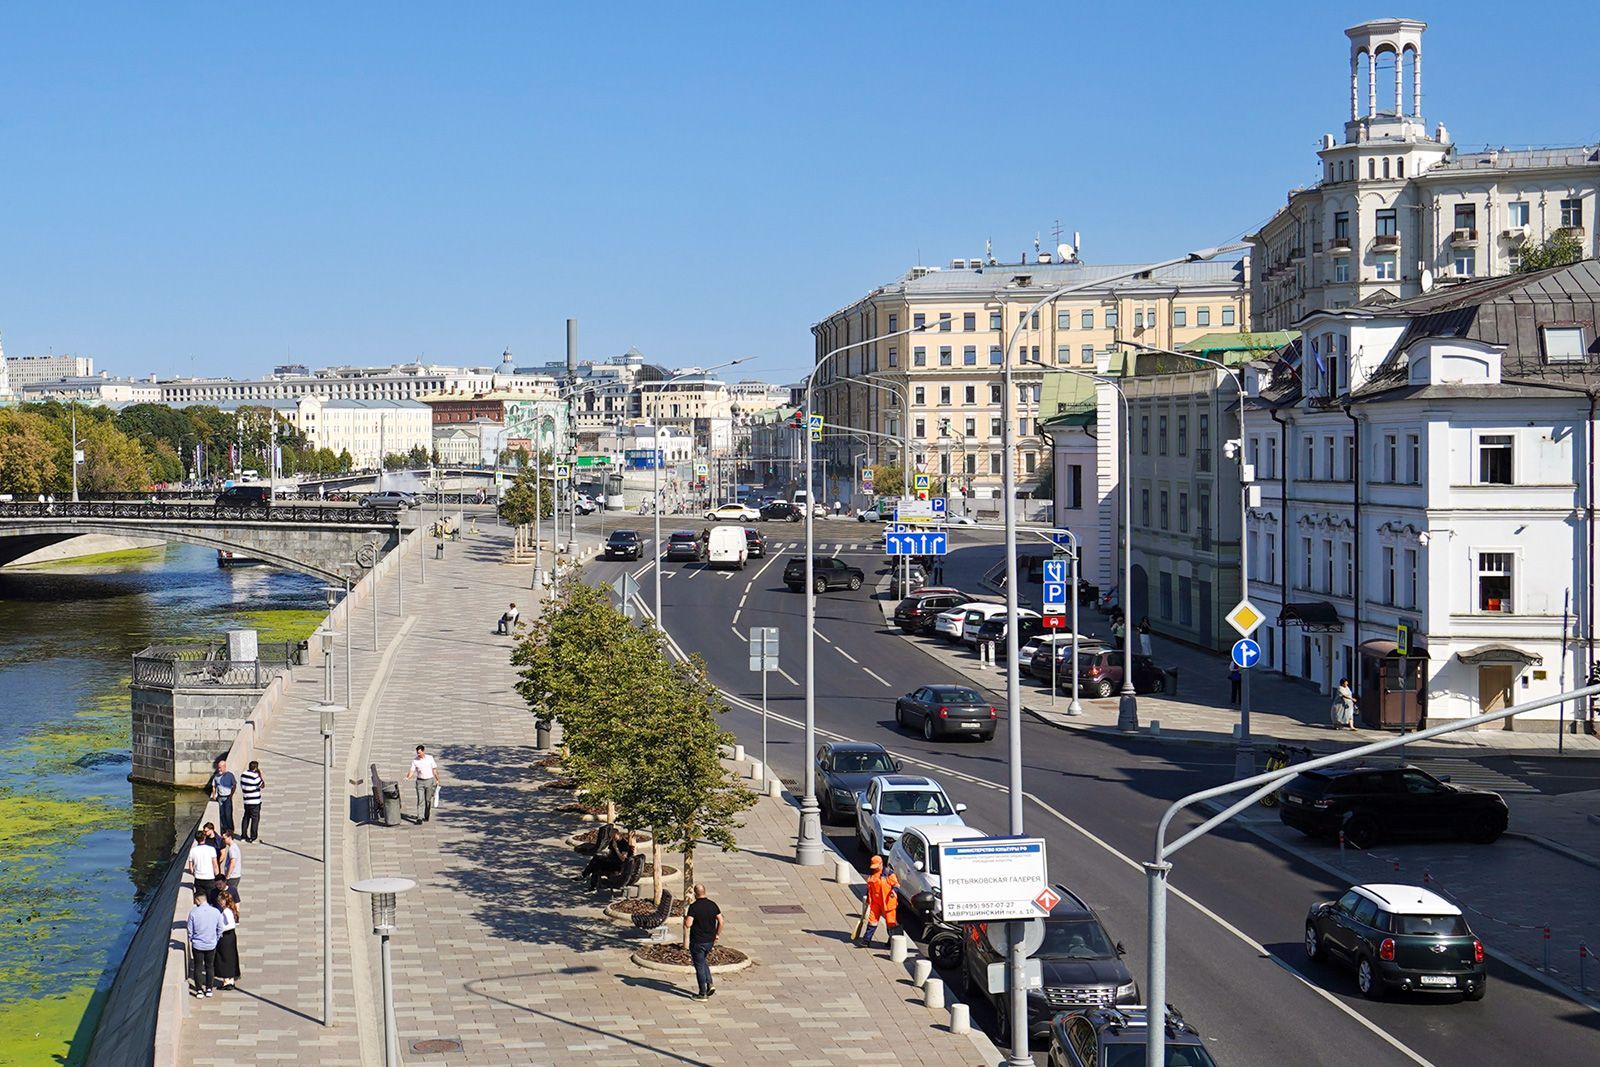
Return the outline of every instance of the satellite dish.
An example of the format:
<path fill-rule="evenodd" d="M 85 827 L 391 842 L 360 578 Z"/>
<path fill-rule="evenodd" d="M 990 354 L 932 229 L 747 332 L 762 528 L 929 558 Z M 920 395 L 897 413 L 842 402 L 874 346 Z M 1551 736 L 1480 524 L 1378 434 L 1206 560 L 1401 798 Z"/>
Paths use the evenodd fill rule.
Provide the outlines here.
<path fill-rule="evenodd" d="M 1058 245 L 1056 250 L 1059 261 L 1065 263 L 1076 262 L 1077 251 L 1071 244 L 1063 243 Z"/>
<path fill-rule="evenodd" d="M 1433 286 L 1433 272 L 1427 268 L 1423 268 L 1420 272 L 1420 286 L 1423 291 L 1429 291 Z"/>

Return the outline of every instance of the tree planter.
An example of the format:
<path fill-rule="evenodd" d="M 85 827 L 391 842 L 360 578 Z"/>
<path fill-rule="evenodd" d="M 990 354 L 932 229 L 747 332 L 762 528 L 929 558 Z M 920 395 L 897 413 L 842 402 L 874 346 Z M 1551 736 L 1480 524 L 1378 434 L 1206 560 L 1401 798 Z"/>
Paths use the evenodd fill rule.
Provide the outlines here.
<path fill-rule="evenodd" d="M 579 800 L 558 805 L 558 810 L 567 814 L 575 814 L 580 816 L 580 821 L 588 822 L 595 821 L 605 813 L 606 808 L 602 805 L 587 804 Z"/>
<path fill-rule="evenodd" d="M 566 839 L 568 845 L 581 852 L 592 854 L 599 830 L 588 830 L 571 836 Z M 648 844 L 653 840 L 652 835 L 645 831 L 634 831 L 636 844 L 641 846 Z"/>
<path fill-rule="evenodd" d="M 611 902 L 604 909 L 604 913 L 609 917 L 626 925 L 632 925 L 632 921 L 636 916 L 650 914 L 656 910 L 658 903 L 647 897 L 623 899 Z M 681 925 L 684 913 L 683 902 L 674 898 L 667 923 Z"/>
<path fill-rule="evenodd" d="M 642 947 L 632 953 L 631 958 L 634 963 L 647 969 L 677 974 L 694 975 L 694 967 L 689 952 L 678 944 L 650 944 Z M 719 945 L 712 950 L 708 960 L 713 975 L 734 973 L 748 968 L 753 962 L 749 956 L 738 950 Z"/>

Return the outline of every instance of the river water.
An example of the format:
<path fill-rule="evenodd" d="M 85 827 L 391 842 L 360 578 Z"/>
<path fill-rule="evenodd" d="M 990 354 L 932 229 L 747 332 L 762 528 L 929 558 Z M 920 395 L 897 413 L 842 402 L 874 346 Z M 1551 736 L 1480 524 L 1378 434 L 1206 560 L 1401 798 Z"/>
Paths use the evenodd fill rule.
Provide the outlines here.
<path fill-rule="evenodd" d="M 73 1064 L 84 1055 L 99 1003 L 175 844 L 176 836 L 192 827 L 201 807 L 199 793 L 129 783 L 131 655 L 149 644 L 211 643 L 229 628 L 255 627 L 263 640 L 299 639 L 310 632 L 324 613 L 320 583 L 306 576 L 264 567 L 220 569 L 214 552 L 183 544 L 0 572 L 0 1065 Z"/>

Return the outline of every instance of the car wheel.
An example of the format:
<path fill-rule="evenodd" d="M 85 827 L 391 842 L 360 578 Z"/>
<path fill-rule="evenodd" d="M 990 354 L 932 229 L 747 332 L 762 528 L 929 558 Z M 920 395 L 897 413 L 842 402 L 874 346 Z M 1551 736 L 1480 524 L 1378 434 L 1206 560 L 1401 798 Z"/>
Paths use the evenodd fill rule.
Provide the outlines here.
<path fill-rule="evenodd" d="M 825 578 L 815 578 L 813 585 L 814 592 L 821 595 L 827 591 L 827 584 Z"/>
<path fill-rule="evenodd" d="M 941 970 L 947 970 L 961 966 L 962 945 L 960 937 L 952 933 L 935 934 L 928 942 L 927 949 L 928 957 L 935 967 Z"/>
<path fill-rule="evenodd" d="M 1112 693 L 1112 686 L 1109 680 L 1102 679 L 1095 684 L 1093 692 L 1096 697 L 1103 698 L 1109 697 Z"/>
<path fill-rule="evenodd" d="M 906 724 L 903 712 L 901 705 L 897 702 L 895 709 L 895 722 L 898 727 L 904 728 Z"/>
<path fill-rule="evenodd" d="M 1473 821 L 1467 835 L 1469 841 L 1480 844 L 1492 844 L 1507 828 L 1504 822 L 1492 816 L 1484 815 Z"/>
<path fill-rule="evenodd" d="M 935 736 L 935 731 L 934 722 L 931 716 L 924 717 L 922 734 L 925 740 L 932 741 Z"/>
<path fill-rule="evenodd" d="M 1318 961 L 1324 959 L 1326 953 L 1321 939 L 1314 925 L 1308 922 L 1305 928 L 1304 945 L 1306 956 L 1313 961 Z"/>
<path fill-rule="evenodd" d="M 1165 674 L 1156 674 L 1152 679 L 1150 683 L 1150 693 L 1164 693 L 1166 686 Z"/>
<path fill-rule="evenodd" d="M 1367 815 L 1354 815 L 1347 819 L 1343 828 L 1345 840 L 1348 845 L 1359 850 L 1366 850 L 1375 843 L 1377 836 L 1377 827 L 1374 819 Z"/>
<path fill-rule="evenodd" d="M 1376 973 L 1369 958 L 1364 957 L 1358 962 L 1356 978 L 1359 991 L 1368 999 L 1381 999 L 1384 994 L 1383 986 Z"/>
<path fill-rule="evenodd" d="M 1003 993 L 991 1001 L 996 1021 L 997 1043 L 1006 1046 L 1011 1045 L 1011 1033 L 1009 1003 L 1009 996 Z"/>
<path fill-rule="evenodd" d="M 863 583 L 861 578 L 852 576 L 848 583 L 849 590 L 854 591 L 859 590 Z"/>

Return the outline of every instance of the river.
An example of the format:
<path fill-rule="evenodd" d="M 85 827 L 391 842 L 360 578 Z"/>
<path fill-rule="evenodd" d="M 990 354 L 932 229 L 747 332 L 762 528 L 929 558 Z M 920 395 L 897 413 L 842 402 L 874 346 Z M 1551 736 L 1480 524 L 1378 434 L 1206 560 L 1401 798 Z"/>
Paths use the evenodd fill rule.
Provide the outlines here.
<path fill-rule="evenodd" d="M 131 655 L 147 645 L 217 641 L 228 628 L 255 627 L 264 641 L 303 638 L 323 617 L 321 582 L 306 576 L 264 567 L 220 569 L 214 552 L 180 544 L 30 567 L 0 571 L 0 926 L 0 1065 L 75 1064 L 85 1055 L 98 1006 L 180 832 L 187 832 L 200 812 L 200 794 L 129 783 L 130 716 L 128 687 Z"/>

